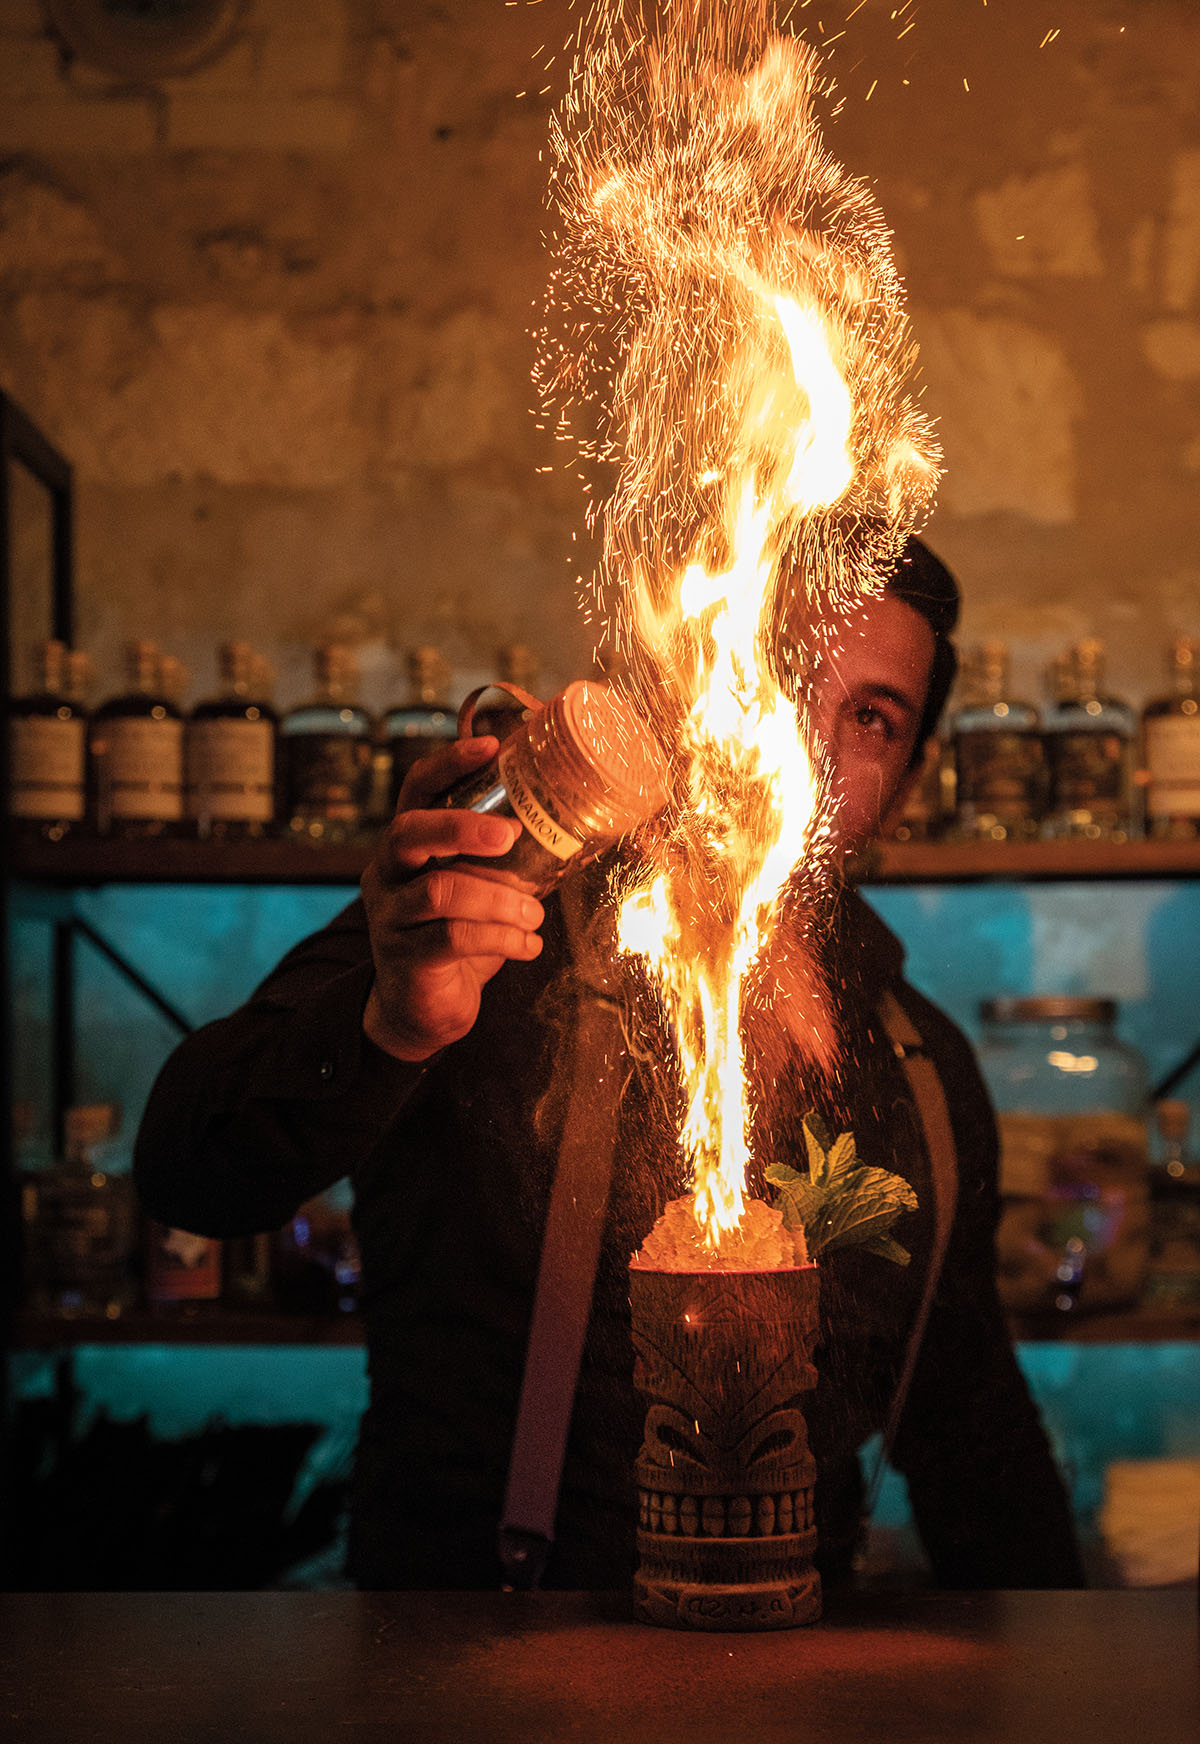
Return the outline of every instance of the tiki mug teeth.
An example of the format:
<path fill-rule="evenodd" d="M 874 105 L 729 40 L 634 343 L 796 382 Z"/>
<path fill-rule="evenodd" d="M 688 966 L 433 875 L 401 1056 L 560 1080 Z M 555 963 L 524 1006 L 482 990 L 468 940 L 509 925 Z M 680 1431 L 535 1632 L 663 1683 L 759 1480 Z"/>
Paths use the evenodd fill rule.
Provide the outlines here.
<path fill-rule="evenodd" d="M 817 1537 L 813 1519 L 814 1461 L 809 1449 L 801 1397 L 817 1383 L 812 1358 L 818 1327 L 819 1283 L 815 1265 L 762 1272 L 669 1272 L 630 1268 L 635 1384 L 647 1400 L 644 1440 L 635 1465 L 639 1493 L 638 1570 L 635 1579 L 635 1614 L 648 1623 L 714 1631 L 746 1631 L 790 1627 L 816 1620 L 821 1611 L 820 1581 L 813 1561 Z"/>

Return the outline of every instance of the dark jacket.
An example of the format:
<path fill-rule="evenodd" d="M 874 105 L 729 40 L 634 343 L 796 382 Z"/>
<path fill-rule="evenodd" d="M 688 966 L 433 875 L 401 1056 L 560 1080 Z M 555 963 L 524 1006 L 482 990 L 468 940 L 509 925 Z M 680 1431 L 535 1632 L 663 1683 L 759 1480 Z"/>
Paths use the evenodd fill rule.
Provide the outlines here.
<path fill-rule="evenodd" d="M 349 1564 L 360 1585 L 379 1588 L 492 1587 L 500 1582 L 496 1538 L 539 1253 L 564 1106 L 559 1062 L 578 990 L 561 908 L 548 902 L 544 953 L 533 963 L 507 964 L 489 985 L 474 1029 L 421 1067 L 396 1063 L 363 1038 L 360 1021 L 373 974 L 361 902 L 295 948 L 242 1009 L 187 1038 L 163 1068 L 146 1109 L 135 1156 L 136 1182 L 151 1213 L 171 1224 L 219 1237 L 280 1226 L 303 1200 L 348 1174 L 354 1187 L 371 1389 L 358 1454 Z M 937 1583 L 947 1586 L 1072 1586 L 1082 1579 L 1065 1496 L 1007 1334 L 994 1283 L 997 1143 L 994 1120 L 968 1043 L 948 1019 L 901 979 L 901 947 L 862 902 L 844 900 L 827 958 L 842 1026 L 841 1065 L 834 1082 L 809 1083 L 779 1049 L 765 1051 L 759 1102 L 764 1157 L 802 1158 L 801 1113 L 816 1103 L 835 1127 L 853 1126 L 863 1158 L 907 1176 L 921 1203 L 895 1230 L 914 1258 L 910 1267 L 846 1249 L 821 1264 L 822 1328 L 817 1390 L 804 1409 L 819 1470 L 816 1503 L 824 1575 L 833 1580 L 848 1569 L 862 1496 L 856 1451 L 886 1418 L 932 1247 L 930 1164 L 906 1082 L 874 1012 L 881 989 L 891 987 L 937 1063 L 951 1109 L 960 1170 L 957 1217 L 895 1450 Z M 633 1386 L 626 1265 L 667 1200 L 680 1194 L 670 1101 L 650 1037 L 632 1007 L 613 1187 L 564 1473 L 556 1541 L 546 1585 L 606 1589 L 628 1583 L 634 1563 L 634 1461 L 642 1423 Z"/>

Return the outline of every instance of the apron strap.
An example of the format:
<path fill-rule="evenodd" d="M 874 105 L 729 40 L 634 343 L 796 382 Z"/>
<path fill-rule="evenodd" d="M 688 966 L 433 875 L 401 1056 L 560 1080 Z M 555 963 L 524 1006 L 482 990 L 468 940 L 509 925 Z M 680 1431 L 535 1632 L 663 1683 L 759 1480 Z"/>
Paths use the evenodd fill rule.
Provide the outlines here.
<path fill-rule="evenodd" d="M 913 1021 L 890 990 L 885 990 L 878 1003 L 878 1011 L 894 1053 L 902 1066 L 918 1114 L 931 1166 L 935 1224 L 931 1256 L 918 1308 L 908 1338 L 904 1361 L 883 1432 L 882 1444 L 867 1489 L 863 1524 L 867 1524 L 877 1503 L 884 1467 L 891 1453 L 916 1366 L 949 1243 L 957 1202 L 958 1180 L 957 1150 L 944 1089 L 937 1069 Z"/>
<path fill-rule="evenodd" d="M 623 1036 L 618 1003 L 590 987 L 580 998 L 565 1122 L 546 1223 L 499 1534 L 499 1547 L 506 1589 L 528 1590 L 539 1586 L 553 1542 L 561 1476 L 603 1234 L 621 1099 Z"/>

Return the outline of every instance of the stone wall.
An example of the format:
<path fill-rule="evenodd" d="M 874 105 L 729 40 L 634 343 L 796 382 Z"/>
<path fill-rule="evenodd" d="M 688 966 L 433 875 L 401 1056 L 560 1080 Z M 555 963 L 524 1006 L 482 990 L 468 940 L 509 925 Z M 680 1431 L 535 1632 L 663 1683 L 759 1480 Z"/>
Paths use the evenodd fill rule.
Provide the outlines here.
<path fill-rule="evenodd" d="M 64 55 L 36 0 L 0 0 L 0 380 L 78 467 L 80 640 L 95 649 L 107 689 L 126 633 L 150 633 L 188 662 L 194 696 L 213 687 L 216 640 L 246 634 L 274 657 L 285 704 L 305 689 L 306 646 L 330 631 L 360 643 L 372 707 L 401 692 L 401 650 L 428 638 L 443 645 L 462 687 L 488 672 L 498 642 L 526 638 L 542 652 L 547 684 L 587 668 L 592 639 L 576 605 L 574 577 L 587 563 L 580 486 L 531 416 L 529 323 L 545 277 L 542 151 L 549 107 L 561 93 L 568 0 L 506 6 L 502 0 L 246 0 L 233 43 L 196 72 L 146 85 L 127 85 Z M 967 636 L 1007 635 L 1027 694 L 1058 647 L 1089 630 L 1108 639 L 1113 684 L 1137 697 L 1156 686 L 1166 636 L 1200 629 L 1196 502 L 1200 452 L 1200 13 L 1191 0 L 923 1 L 894 20 L 895 5 L 847 3 L 799 12 L 811 35 L 829 39 L 842 102 L 827 135 L 838 157 L 874 182 L 896 237 L 948 468 L 931 536 L 965 580 Z"/>

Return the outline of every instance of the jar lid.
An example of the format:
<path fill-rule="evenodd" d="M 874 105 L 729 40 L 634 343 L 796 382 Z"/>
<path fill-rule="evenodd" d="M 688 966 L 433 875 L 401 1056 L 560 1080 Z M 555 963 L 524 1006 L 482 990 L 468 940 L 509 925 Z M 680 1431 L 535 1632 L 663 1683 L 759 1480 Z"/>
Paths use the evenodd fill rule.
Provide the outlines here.
<path fill-rule="evenodd" d="M 543 777 L 592 835 L 618 837 L 661 809 L 667 798 L 665 755 L 648 725 L 624 693 L 596 681 L 574 681 L 528 722 L 529 745 Z"/>
<path fill-rule="evenodd" d="M 1010 1023 L 1057 1021 L 1114 1022 L 1117 1011 L 1117 1002 L 1110 998 L 1103 998 L 1056 995 L 1050 996 L 998 998 L 981 1002 L 979 1009 L 981 1018 L 987 1022 Z"/>

